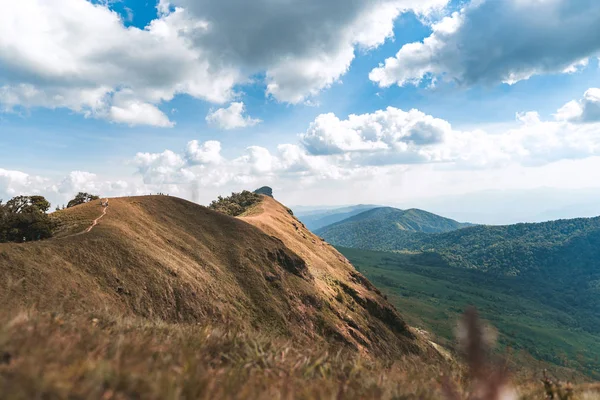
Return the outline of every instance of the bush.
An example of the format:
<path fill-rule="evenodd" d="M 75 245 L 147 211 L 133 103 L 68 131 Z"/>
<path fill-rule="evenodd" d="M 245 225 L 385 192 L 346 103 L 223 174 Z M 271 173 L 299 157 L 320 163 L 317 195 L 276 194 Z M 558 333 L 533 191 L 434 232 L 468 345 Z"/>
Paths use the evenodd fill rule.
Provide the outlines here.
<path fill-rule="evenodd" d="M 262 198 L 261 195 L 253 193 L 249 191 L 243 191 L 240 193 L 232 193 L 231 196 L 224 198 L 220 195 L 217 200 L 213 201 L 209 206 L 210 209 L 232 216 L 238 216 L 242 214 L 252 206 L 260 202 Z"/>
<path fill-rule="evenodd" d="M 99 196 L 90 194 L 89 193 L 79 192 L 75 197 L 75 198 L 68 202 L 67 207 L 68 208 L 69 208 L 92 201 L 100 199 L 99 198 Z"/>

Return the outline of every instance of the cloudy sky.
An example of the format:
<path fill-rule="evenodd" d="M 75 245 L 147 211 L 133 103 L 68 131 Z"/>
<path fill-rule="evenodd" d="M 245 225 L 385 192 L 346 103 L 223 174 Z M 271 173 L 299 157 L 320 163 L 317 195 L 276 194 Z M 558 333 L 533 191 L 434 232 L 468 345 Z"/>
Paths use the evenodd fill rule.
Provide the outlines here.
<path fill-rule="evenodd" d="M 513 194 L 526 192 L 543 194 L 528 198 L 543 210 L 594 202 L 600 183 L 600 2 L 594 0 L 209 0 L 26 0 L 3 3 L 0 21 L 0 199 L 23 193 L 44 193 L 54 204 L 66 202 L 77 190 L 111 196 L 165 192 L 206 204 L 216 195 L 270 184 L 279 199 L 290 205 L 323 205 L 368 203 L 418 206 L 424 204 L 451 213 L 464 204 L 491 204 L 489 193 Z M 577 193 L 575 201 L 555 203 L 557 193 Z M 454 199 L 455 206 L 443 207 L 444 199 Z"/>

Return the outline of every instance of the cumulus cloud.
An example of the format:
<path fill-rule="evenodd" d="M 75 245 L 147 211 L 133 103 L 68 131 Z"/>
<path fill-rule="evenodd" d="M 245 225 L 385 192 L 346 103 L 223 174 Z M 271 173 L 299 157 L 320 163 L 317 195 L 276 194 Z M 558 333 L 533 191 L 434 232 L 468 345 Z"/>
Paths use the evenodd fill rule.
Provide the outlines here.
<path fill-rule="evenodd" d="M 338 155 L 345 165 L 359 166 L 428 163 L 444 163 L 471 168 L 496 167 L 514 162 L 524 165 L 539 165 L 559 160 L 584 158 L 600 154 L 600 124 L 577 124 L 574 119 L 544 121 L 537 112 L 516 113 L 516 126 L 501 133 L 492 134 L 481 130 L 464 131 L 455 129 L 446 121 L 432 117 L 417 110 L 404 111 L 392 107 L 369 114 L 351 115 L 345 120 L 341 120 L 331 113 L 318 116 L 305 133 L 301 135 L 301 142 L 308 154 L 319 156 Z M 586 99 L 594 98 L 593 92 L 587 91 Z M 589 111 L 586 115 L 596 115 Z"/>
<path fill-rule="evenodd" d="M 512 84 L 538 74 L 553 73 L 572 73 L 587 65 L 588 58 L 600 54 L 600 3 L 592 0 L 551 0 L 535 1 L 513 0 L 500 1 L 490 0 L 473 0 L 459 12 L 432 25 L 432 34 L 423 41 L 404 45 L 395 56 L 370 72 L 370 79 L 382 86 L 416 84 L 429 79 L 433 84 L 439 78 L 463 85 L 507 83 Z"/>
<path fill-rule="evenodd" d="M 12 170 L 8 170 L 0 168 L 0 200 L 6 201 L 15 196 L 23 194 L 39 194 L 48 184 L 48 179 L 37 176 L 33 176 L 23 172 Z"/>
<path fill-rule="evenodd" d="M 228 130 L 247 127 L 256 125 L 262 121 L 259 119 L 255 119 L 245 115 L 245 106 L 243 102 L 232 102 L 228 108 L 220 108 L 216 110 L 211 110 L 206 117 L 206 121 L 211 125 L 215 125 L 221 129 Z"/>
<path fill-rule="evenodd" d="M 470 176 L 509 176 L 513 178 L 530 167 L 541 168 L 558 164 L 573 171 L 574 160 L 596 160 L 585 164 L 581 161 L 576 165 L 597 165 L 600 158 L 600 121 L 594 121 L 590 107 L 597 102 L 597 91 L 591 88 L 576 105 L 579 111 L 575 113 L 559 110 L 553 119 L 546 120 L 534 111 L 517 113 L 513 125 L 501 132 L 491 133 L 481 129 L 469 130 L 456 129 L 448 122 L 417 110 L 404 111 L 393 107 L 342 119 L 333 114 L 320 114 L 298 138 L 298 143 L 281 144 L 272 149 L 251 145 L 236 157 L 224 157 L 220 142 L 213 140 L 202 142 L 193 139 L 179 152 L 168 150 L 158 153 L 138 153 L 131 162 L 137 172 L 136 179 L 110 180 L 89 172 L 75 171 L 58 180 L 29 175 L 23 172 L 0 169 L 0 198 L 8 198 L 18 194 L 41 193 L 64 202 L 80 190 L 107 195 L 144 194 L 160 191 L 188 197 L 192 194 L 207 201 L 218 193 L 268 184 L 295 190 L 319 187 L 340 187 L 345 181 L 349 186 L 378 183 L 384 188 L 409 171 L 429 171 L 425 176 L 432 177 L 438 171 L 451 171 L 463 183 Z M 411 188 L 432 184 L 413 178 Z M 560 167 L 547 167 L 546 171 L 554 171 Z"/>
<path fill-rule="evenodd" d="M 0 169 L 0 200 L 6 201 L 13 197 L 20 195 L 31 195 L 36 194 L 43 195 L 55 205 L 64 204 L 79 192 L 85 192 L 107 196 L 118 196 L 149 193 L 150 188 L 130 181 L 120 180 L 106 180 L 93 173 L 82 171 L 73 171 L 61 178 L 42 177 L 19 171 Z"/>
<path fill-rule="evenodd" d="M 232 67 L 211 63 L 202 49 L 195 47 L 189 37 L 202 34 L 207 28 L 206 23 L 188 18 L 183 10 L 176 10 L 153 21 L 144 29 L 125 27 L 120 16 L 103 5 L 81 0 L 60 0 L 50 3 L 40 0 L 7 4 L 0 15 L 0 64 L 2 68 L 0 79 L 0 104 L 9 110 L 17 106 L 30 107 L 67 108 L 91 117 L 104 118 L 117 122 L 163 126 L 172 126 L 170 119 L 155 106 L 181 93 L 213 102 L 223 102 L 232 96 L 232 86 L 240 81 L 239 72 Z"/>
<path fill-rule="evenodd" d="M 450 123 L 417 110 L 404 111 L 391 106 L 386 109 L 360 115 L 350 115 L 345 121 L 330 113 L 319 115 L 300 136 L 298 144 L 280 144 L 274 151 L 258 146 L 248 146 L 240 156 L 228 159 L 221 155 L 221 144 L 216 141 L 199 142 L 191 140 L 181 154 L 168 150 L 161 153 L 139 153 L 134 161 L 145 184 L 163 185 L 198 184 L 204 187 L 220 187 L 233 184 L 247 187 L 253 184 L 272 182 L 296 182 L 301 185 L 312 184 L 319 181 L 350 180 L 379 175 L 399 166 L 436 165 L 446 168 L 468 170 L 505 168 L 513 164 L 526 167 L 546 165 L 557 161 L 583 159 L 600 155 L 600 123 L 581 124 L 568 120 L 543 120 L 536 111 L 517 113 L 514 126 L 499 133 L 490 133 L 483 130 L 461 130 L 453 128 Z"/>
<path fill-rule="evenodd" d="M 333 114 L 325 114 L 318 116 L 310 126 L 307 132 L 301 136 L 303 144 L 311 154 L 319 155 L 332 154 L 339 154 L 347 152 L 392 151 L 404 152 L 421 145 L 439 143 L 444 140 L 444 135 L 451 130 L 450 124 L 443 120 L 434 118 L 414 109 L 408 112 L 389 106 L 386 110 L 379 110 L 372 114 L 350 115 L 347 120 L 341 121 Z"/>
<path fill-rule="evenodd" d="M 566 104 L 555 114 L 556 120 L 568 121 L 576 123 L 591 123 L 600 122 L 600 88 L 591 88 L 584 93 L 583 99 L 576 101 L 574 100 Z"/>
<path fill-rule="evenodd" d="M 284 144 L 277 146 L 275 152 L 260 146 L 248 146 L 239 157 L 227 159 L 220 154 L 221 144 L 217 141 L 208 141 L 203 143 L 193 140 L 188 143 L 181 155 L 168 149 L 161 153 L 138 153 L 132 162 L 146 185 L 163 185 L 168 184 L 179 185 L 198 184 L 204 187 L 220 187 L 231 184 L 248 185 L 261 182 L 262 183 L 286 179 L 302 182 L 325 179 L 347 179 L 357 173 L 357 168 L 347 168 L 339 157 L 323 157 L 310 154 L 301 146 L 294 144 Z"/>
<path fill-rule="evenodd" d="M 123 17 L 109 8 L 110 3 L 95 3 L 83 0 L 29 1 L 6 4 L 0 16 L 0 105 L 6 110 L 22 107 L 66 108 L 87 116 L 132 125 L 146 125 L 169 127 L 174 124 L 158 107 L 180 93 L 221 105 L 235 97 L 235 86 L 249 81 L 249 77 L 262 73 L 266 78 L 266 94 L 281 102 L 300 103 L 337 81 L 348 69 L 354 57 L 356 48 L 372 49 L 393 36 L 393 23 L 400 13 L 412 11 L 423 14 L 445 5 L 449 0 L 292 0 L 280 3 L 269 0 L 232 0 L 222 1 L 162 0 L 157 4 L 158 16 L 143 29 L 125 25 Z"/>
<path fill-rule="evenodd" d="M 213 140 L 205 142 L 201 144 L 196 140 L 192 140 L 187 145 L 185 153 L 185 158 L 189 165 L 202 165 L 211 164 L 215 165 L 219 164 L 224 160 L 220 153 L 221 151 L 221 143 Z"/>
<path fill-rule="evenodd" d="M 172 4 L 183 8 L 196 18 L 208 21 L 209 27 L 206 34 L 195 39 L 198 46 L 207 49 L 213 57 L 224 58 L 251 71 L 266 71 L 267 94 L 282 102 L 299 103 L 337 81 L 348 69 L 354 57 L 355 47 L 367 49 L 374 48 L 393 36 L 393 22 L 401 13 L 411 11 L 423 14 L 446 5 L 449 0 L 294 0 L 281 3 L 268 0 L 257 0 L 250 2 L 243 0 L 209 1 L 173 0 Z"/>
<path fill-rule="evenodd" d="M 133 163 L 144 178 L 144 184 L 160 185 L 178 183 L 189 183 L 195 178 L 194 174 L 186 168 L 187 163 L 184 157 L 170 150 L 166 150 L 161 153 L 138 153 L 134 158 Z"/>

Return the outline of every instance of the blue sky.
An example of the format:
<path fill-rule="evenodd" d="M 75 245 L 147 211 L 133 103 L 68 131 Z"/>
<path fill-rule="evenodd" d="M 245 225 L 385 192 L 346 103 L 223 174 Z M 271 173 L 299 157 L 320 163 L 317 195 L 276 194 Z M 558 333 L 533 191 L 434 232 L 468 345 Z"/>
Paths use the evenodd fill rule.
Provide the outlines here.
<path fill-rule="evenodd" d="M 114 196 L 164 191 L 203 203 L 222 193 L 269 184 L 284 202 L 294 205 L 370 203 L 425 205 L 445 196 L 470 196 L 476 200 L 482 191 L 525 191 L 543 187 L 558 191 L 599 188 L 600 146 L 600 4 L 587 0 L 487 0 L 452 2 L 445 0 L 293 0 L 283 5 L 270 1 L 111 1 L 59 0 L 52 8 L 42 0 L 10 4 L 0 20 L 0 199 L 24 192 L 41 193 L 59 204 L 81 189 Z"/>

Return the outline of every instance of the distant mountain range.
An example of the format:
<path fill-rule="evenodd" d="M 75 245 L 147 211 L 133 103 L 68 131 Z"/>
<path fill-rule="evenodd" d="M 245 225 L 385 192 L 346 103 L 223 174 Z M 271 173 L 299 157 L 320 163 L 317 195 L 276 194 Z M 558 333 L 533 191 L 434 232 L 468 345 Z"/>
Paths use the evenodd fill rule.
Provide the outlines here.
<path fill-rule="evenodd" d="M 575 358 L 579 353 L 598 354 L 600 332 L 600 217 L 500 226 L 475 226 L 443 233 L 412 232 L 401 235 L 390 230 L 388 223 L 373 231 L 347 221 L 338 225 L 343 229 L 336 231 L 336 226 L 324 228 L 322 234 L 355 249 L 339 249 L 380 288 L 388 288 L 388 294 L 395 296 L 398 307 L 410 305 L 420 317 L 434 306 L 436 311 L 450 313 L 472 303 L 505 332 L 514 332 L 503 338 L 506 345 L 517 348 L 525 348 L 537 357 L 559 364 L 561 351 Z M 600 378 L 600 364 L 597 358 L 587 355 L 578 360 L 577 368 Z M 432 317 L 427 321 L 423 320 L 434 332 L 448 337 L 448 326 L 437 324 L 437 318 Z M 366 249 L 395 251 L 377 254 Z"/>
<path fill-rule="evenodd" d="M 428 234 L 448 232 L 467 227 L 473 224 L 462 223 L 421 210 L 417 209 L 402 210 L 389 207 L 379 207 L 364 211 L 335 223 L 316 229 L 315 233 L 334 245 L 348 247 L 381 250 L 391 250 L 402 247 L 420 237 Z"/>
<path fill-rule="evenodd" d="M 306 226 L 310 230 L 314 232 L 316 230 L 324 227 L 344 220 L 353 216 L 381 206 L 373 205 L 364 205 L 356 205 L 330 209 L 313 209 L 305 210 L 300 207 L 294 210 L 296 215 Z"/>

